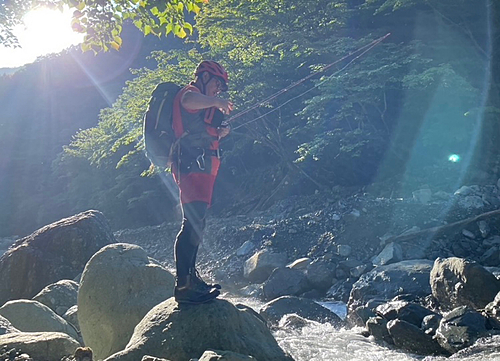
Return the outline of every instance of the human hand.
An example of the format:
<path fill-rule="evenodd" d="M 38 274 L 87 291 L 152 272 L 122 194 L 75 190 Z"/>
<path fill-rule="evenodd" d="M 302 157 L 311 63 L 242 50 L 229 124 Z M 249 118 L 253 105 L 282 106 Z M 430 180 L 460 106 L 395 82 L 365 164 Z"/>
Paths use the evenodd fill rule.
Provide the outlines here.
<path fill-rule="evenodd" d="M 233 106 L 234 106 L 232 102 L 226 99 L 220 98 L 216 98 L 218 99 L 218 103 L 217 107 L 223 114 L 228 115 L 233 110 Z"/>
<path fill-rule="evenodd" d="M 219 138 L 223 138 L 227 136 L 230 132 L 230 130 L 231 130 L 229 125 L 227 125 L 217 129 L 218 134 Z"/>

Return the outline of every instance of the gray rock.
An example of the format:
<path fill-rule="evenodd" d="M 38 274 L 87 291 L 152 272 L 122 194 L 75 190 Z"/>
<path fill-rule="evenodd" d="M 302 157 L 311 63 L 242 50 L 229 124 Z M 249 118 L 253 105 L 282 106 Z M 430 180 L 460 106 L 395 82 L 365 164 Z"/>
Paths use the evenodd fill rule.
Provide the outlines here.
<path fill-rule="evenodd" d="M 430 189 L 426 188 L 427 189 L 422 189 L 412 192 L 413 198 L 415 201 L 421 204 L 426 204 L 430 202 L 432 198 L 432 192 Z"/>
<path fill-rule="evenodd" d="M 458 205 L 463 208 L 466 209 L 479 209 L 484 207 L 484 203 L 481 197 L 477 196 L 466 196 L 464 197 L 459 199 L 458 201 Z"/>
<path fill-rule="evenodd" d="M 366 323 L 366 327 L 368 331 L 375 339 L 383 341 L 389 344 L 394 344 L 394 342 L 388 331 L 387 326 L 388 321 L 380 316 L 370 317 Z"/>
<path fill-rule="evenodd" d="M 348 303 L 348 318 L 351 323 L 360 326 L 364 326 L 367 319 L 359 319 L 351 316 L 356 308 L 366 305 L 369 300 L 378 299 L 386 302 L 398 295 L 403 294 L 409 294 L 418 297 L 425 297 L 431 293 L 429 282 L 429 275 L 434 262 L 427 260 L 408 260 L 388 265 L 376 267 L 371 271 L 362 275 L 358 281 L 353 284 Z"/>
<path fill-rule="evenodd" d="M 487 331 L 486 326 L 486 318 L 478 312 L 467 308 L 467 306 L 461 306 L 444 315 L 436 332 L 435 338 L 439 343 L 440 345 L 451 353 L 455 353 L 459 350 L 470 346 L 479 338 L 486 335 Z"/>
<path fill-rule="evenodd" d="M 287 261 L 287 256 L 283 253 L 274 253 L 268 250 L 267 248 L 256 253 L 245 262 L 244 267 L 244 277 L 249 280 L 255 283 L 261 283 L 268 279 L 274 269 L 285 266 Z"/>
<path fill-rule="evenodd" d="M 95 252 L 105 245 L 114 242 L 114 237 L 103 214 L 97 211 L 87 211 L 48 225 L 36 231 L 32 234 L 17 241 L 0 259 L 0 305 L 9 300 L 26 298 L 30 299 L 48 285 L 63 279 L 72 279 L 82 271 L 86 263 Z"/>
<path fill-rule="evenodd" d="M 283 296 L 264 305 L 258 313 L 268 322 L 276 326 L 284 316 L 288 314 L 295 314 L 306 319 L 322 323 L 327 322 L 335 326 L 339 326 L 343 325 L 343 321 L 335 313 L 311 300 L 292 296 Z"/>
<path fill-rule="evenodd" d="M 72 355 L 76 348 L 80 347 L 79 343 L 65 333 L 49 332 L 22 332 L 18 333 L 11 333 L 3 335 L 0 335 L 0 350 L 4 347 L 11 349 L 13 348 L 29 355 L 35 360 L 60 360 L 67 356 Z"/>
<path fill-rule="evenodd" d="M 366 263 L 350 269 L 350 276 L 351 276 L 356 279 L 357 279 L 363 274 L 373 269 L 373 264 L 369 263 Z"/>
<path fill-rule="evenodd" d="M 279 328 L 292 329 L 300 329 L 309 325 L 312 323 L 311 321 L 299 316 L 295 314 L 287 314 L 280 320 L 278 326 Z"/>
<path fill-rule="evenodd" d="M 337 254 L 341 256 L 342 257 L 348 257 L 352 252 L 352 248 L 348 245 L 343 244 L 339 244 L 338 246 L 337 244 Z"/>
<path fill-rule="evenodd" d="M 63 315 L 70 307 L 75 306 L 77 302 L 78 284 L 71 280 L 62 280 L 47 286 L 32 298 L 50 308 L 59 315 Z"/>
<path fill-rule="evenodd" d="M 302 271 L 285 267 L 281 267 L 274 270 L 267 281 L 263 285 L 263 296 L 265 300 L 270 300 L 287 295 L 298 295 L 309 290 L 310 286 L 306 276 Z"/>
<path fill-rule="evenodd" d="M 388 322 L 387 327 L 388 331 L 396 346 L 406 351 L 420 355 L 448 355 L 449 353 L 435 340 L 418 327 L 405 321 L 396 319 Z"/>
<path fill-rule="evenodd" d="M 307 268 L 306 276 L 310 284 L 315 288 L 319 290 L 325 291 L 331 287 L 334 279 L 335 275 L 336 268 L 334 264 L 322 261 L 315 261 L 310 264 Z"/>
<path fill-rule="evenodd" d="M 78 320 L 78 307 L 79 306 L 75 305 L 68 309 L 62 317 L 70 324 L 79 332 L 80 332 L 80 328 Z"/>
<path fill-rule="evenodd" d="M 341 280 L 334 283 L 327 291 L 327 297 L 332 300 L 339 301 L 346 303 L 348 302 L 350 293 L 355 280 L 348 279 L 346 280 Z"/>
<path fill-rule="evenodd" d="M 391 301 L 376 307 L 376 314 L 387 320 L 393 320 L 397 319 L 405 321 L 410 323 L 418 327 L 420 327 L 424 318 L 429 315 L 434 314 L 433 312 L 418 304 L 405 301 Z"/>
<path fill-rule="evenodd" d="M 496 295 L 500 290 L 500 281 L 492 274 L 479 264 L 459 258 L 453 257 L 445 259 L 439 258 L 435 260 L 430 276 L 430 283 L 433 295 L 438 301 L 442 309 L 449 310 L 463 305 L 468 306 L 474 309 L 481 309 L 494 299 Z"/>
<path fill-rule="evenodd" d="M 424 332 L 429 335 L 434 336 L 437 329 L 438 329 L 442 316 L 438 314 L 432 313 L 423 318 L 421 327 Z"/>
<path fill-rule="evenodd" d="M 493 236 L 484 240 L 482 243 L 485 247 L 497 246 L 500 245 L 500 236 L 496 235 L 494 236 Z"/>
<path fill-rule="evenodd" d="M 136 361 L 143 355 L 153 355 L 173 360 L 187 360 L 201 357 L 206 350 L 223 350 L 252 356 L 258 360 L 275 361 L 293 361 L 293 359 L 282 350 L 263 321 L 252 311 L 245 307 L 241 309 L 224 300 L 218 299 L 208 303 L 199 305 L 178 305 L 174 298 L 170 298 L 154 307 L 141 321 L 136 327 L 132 336 L 125 349 L 109 357 L 104 361 Z"/>
<path fill-rule="evenodd" d="M 205 351 L 201 357 L 198 361 L 252 361 L 256 361 L 256 358 L 248 355 L 242 355 L 242 354 L 229 351 L 213 350 Z"/>
<path fill-rule="evenodd" d="M 383 250 L 372 260 L 372 263 L 377 266 L 381 266 L 402 261 L 403 257 L 403 252 L 401 247 L 398 243 L 391 242 L 385 246 Z"/>
<path fill-rule="evenodd" d="M 500 292 L 495 296 L 494 300 L 489 303 L 485 308 L 485 312 L 490 316 L 494 317 L 499 320 L 500 320 Z"/>
<path fill-rule="evenodd" d="M 164 268 L 148 257 L 144 250 L 139 246 L 127 244 L 113 244 L 103 248 L 92 257 L 87 264 L 82 276 L 78 297 L 78 319 L 82 335 L 86 346 L 93 348 L 95 359 L 102 359 L 124 348 L 132 335 L 135 327 L 150 309 L 162 301 L 172 296 L 174 285 L 174 277 Z"/>
<path fill-rule="evenodd" d="M 474 194 L 474 189 L 468 186 L 462 186 L 461 188 L 456 191 L 455 191 L 454 195 L 467 196 L 473 194 Z"/>
<path fill-rule="evenodd" d="M 242 246 L 240 246 L 236 252 L 236 255 L 239 256 L 245 256 L 249 254 L 255 247 L 255 245 L 250 241 L 245 241 Z"/>
<path fill-rule="evenodd" d="M 8 333 L 21 332 L 12 325 L 9 320 L 2 316 L 0 316 L 0 335 L 3 335 Z"/>
<path fill-rule="evenodd" d="M 473 345 L 459 351 L 451 356 L 448 360 L 471 360 L 475 359 L 480 360 L 489 360 L 487 359 L 495 360 L 490 357 L 497 357 L 500 350 L 500 335 L 493 335 L 478 339 Z"/>
<path fill-rule="evenodd" d="M 478 228 L 483 238 L 487 238 L 491 230 L 487 222 L 483 220 L 482 220 L 478 222 Z"/>
<path fill-rule="evenodd" d="M 303 270 L 305 271 L 311 262 L 311 259 L 307 257 L 302 257 L 304 258 L 300 258 L 287 265 L 286 267 L 299 270 Z"/>
<path fill-rule="evenodd" d="M 483 266 L 497 267 L 500 266 L 500 247 L 496 246 L 492 246 L 494 247 L 490 247 L 480 258 L 480 261 Z"/>
<path fill-rule="evenodd" d="M 9 301 L 0 308 L 0 315 L 9 320 L 14 327 L 23 332 L 61 332 L 66 334 L 78 341 L 80 338 L 75 329 L 68 324 L 64 319 L 56 314 L 48 307 L 36 301 L 30 300 L 16 300 L 12 301 Z"/>
<path fill-rule="evenodd" d="M 170 361 L 168 360 L 163 358 L 159 358 L 147 355 L 146 355 L 142 357 L 141 361 Z M 90 361 L 92 361 L 91 359 Z"/>
<path fill-rule="evenodd" d="M 470 231 L 466 229 L 463 229 L 462 232 L 462 234 L 466 237 L 470 239 L 474 239 L 476 238 L 473 232 Z"/>

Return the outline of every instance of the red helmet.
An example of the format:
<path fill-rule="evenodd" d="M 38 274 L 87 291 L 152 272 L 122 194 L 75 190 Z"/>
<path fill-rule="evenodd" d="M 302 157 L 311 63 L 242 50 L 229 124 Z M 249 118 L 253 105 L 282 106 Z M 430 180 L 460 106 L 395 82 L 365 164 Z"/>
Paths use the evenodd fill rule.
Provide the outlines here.
<path fill-rule="evenodd" d="M 226 91 L 228 87 L 227 85 L 229 80 L 228 75 L 224 68 L 218 63 L 214 61 L 205 60 L 199 63 L 195 71 L 195 76 L 196 76 L 204 72 L 207 72 L 213 75 L 219 77 L 223 81 L 222 88 L 223 91 Z"/>

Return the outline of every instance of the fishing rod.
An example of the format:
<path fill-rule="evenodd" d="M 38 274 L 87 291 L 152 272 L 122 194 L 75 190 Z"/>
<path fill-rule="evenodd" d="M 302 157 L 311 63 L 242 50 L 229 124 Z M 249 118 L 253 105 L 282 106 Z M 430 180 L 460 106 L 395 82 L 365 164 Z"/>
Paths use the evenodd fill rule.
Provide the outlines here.
<path fill-rule="evenodd" d="M 329 76 L 324 80 L 302 93 L 292 98 L 266 113 L 261 115 L 258 117 L 237 126 L 232 129 L 235 130 L 248 124 L 256 121 L 279 109 L 290 102 L 300 97 L 318 87 L 345 69 L 351 64 L 383 41 L 392 34 L 387 32 L 387 34 L 358 49 L 339 59 L 323 67 L 319 70 L 293 83 L 268 97 L 262 101 L 257 103 L 245 110 L 231 117 L 224 122 L 228 124 L 238 118 L 266 104 L 275 99 L 282 94 L 299 85 L 318 74 L 323 72 L 335 65 L 355 55 L 357 55 L 352 59 L 343 67 Z"/>

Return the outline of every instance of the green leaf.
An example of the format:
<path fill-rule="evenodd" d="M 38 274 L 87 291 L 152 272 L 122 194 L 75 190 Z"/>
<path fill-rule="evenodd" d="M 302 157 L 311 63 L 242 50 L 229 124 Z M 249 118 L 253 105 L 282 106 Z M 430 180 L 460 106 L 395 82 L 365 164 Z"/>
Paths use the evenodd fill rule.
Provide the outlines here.
<path fill-rule="evenodd" d="M 185 24 L 183 25 L 185 29 L 187 29 L 192 36 L 193 32 L 193 28 L 191 24 L 186 22 L 187 23 L 183 23 Z"/>

